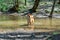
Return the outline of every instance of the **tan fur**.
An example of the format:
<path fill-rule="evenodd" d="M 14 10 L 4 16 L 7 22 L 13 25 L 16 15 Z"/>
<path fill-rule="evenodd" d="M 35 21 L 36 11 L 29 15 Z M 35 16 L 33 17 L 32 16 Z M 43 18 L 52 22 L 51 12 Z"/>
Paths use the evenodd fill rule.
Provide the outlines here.
<path fill-rule="evenodd" d="M 34 19 L 33 15 L 29 14 L 27 15 L 28 19 L 28 25 L 33 25 L 34 23 Z"/>

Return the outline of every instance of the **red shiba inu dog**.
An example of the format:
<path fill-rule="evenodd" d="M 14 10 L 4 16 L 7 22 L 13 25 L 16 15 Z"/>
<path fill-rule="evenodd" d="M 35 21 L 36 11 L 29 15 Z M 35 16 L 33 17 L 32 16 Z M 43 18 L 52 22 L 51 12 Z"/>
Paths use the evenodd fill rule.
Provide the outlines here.
<path fill-rule="evenodd" d="M 34 23 L 34 16 L 32 14 L 28 13 L 27 17 L 28 25 L 33 25 Z"/>

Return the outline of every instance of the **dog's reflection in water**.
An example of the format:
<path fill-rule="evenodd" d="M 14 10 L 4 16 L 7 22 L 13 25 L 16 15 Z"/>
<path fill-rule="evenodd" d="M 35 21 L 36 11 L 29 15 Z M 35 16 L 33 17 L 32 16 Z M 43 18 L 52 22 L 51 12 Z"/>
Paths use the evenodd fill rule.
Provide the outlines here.
<path fill-rule="evenodd" d="M 27 18 L 28 27 L 32 28 L 30 29 L 33 30 L 34 30 L 34 16 L 32 14 L 28 13 Z"/>

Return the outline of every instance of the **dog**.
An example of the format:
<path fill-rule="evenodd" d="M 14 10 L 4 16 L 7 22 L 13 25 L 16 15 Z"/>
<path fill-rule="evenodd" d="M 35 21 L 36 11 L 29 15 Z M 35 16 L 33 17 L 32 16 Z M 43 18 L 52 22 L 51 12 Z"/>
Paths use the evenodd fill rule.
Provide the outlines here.
<path fill-rule="evenodd" d="M 27 16 L 28 25 L 33 25 L 34 23 L 34 16 L 32 14 L 28 13 Z"/>

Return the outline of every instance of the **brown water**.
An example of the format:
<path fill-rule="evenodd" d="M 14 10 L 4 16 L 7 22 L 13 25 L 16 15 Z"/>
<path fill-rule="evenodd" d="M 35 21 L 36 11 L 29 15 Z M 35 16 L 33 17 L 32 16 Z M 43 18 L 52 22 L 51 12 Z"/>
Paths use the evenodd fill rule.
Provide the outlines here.
<path fill-rule="evenodd" d="M 34 31 L 34 32 L 51 32 L 51 31 L 57 31 L 58 32 L 58 30 L 60 30 L 60 19 L 57 18 L 52 18 L 51 20 L 50 18 L 40 18 L 40 19 L 35 18 L 35 22 L 34 22 L 34 25 L 29 25 L 30 26 L 26 25 L 27 24 L 27 19 L 23 17 L 20 17 L 19 20 L 12 20 L 10 19 L 10 20 L 8 20 L 6 18 L 4 18 L 5 20 L 2 20 L 3 18 L 2 17 L 0 22 L 0 33 L 10 33 L 10 32 L 26 32 L 26 33 L 29 32 L 29 33 Z M 12 37 L 13 39 L 1 39 L 1 38 L 5 38 L 5 36 L 3 36 L 4 34 L 0 36 L 3 36 L 3 37 L 1 37 L 0 39 L 2 40 L 25 40 L 25 39 L 19 39 L 18 38 L 17 39 L 13 37 L 17 37 L 17 35 L 15 35 L 15 36 L 11 35 L 11 36 L 8 35 L 8 36 L 6 35 L 7 37 Z M 26 40 L 37 40 L 37 39 L 26 39 Z M 43 37 L 41 40 L 45 40 Z M 50 35 L 47 35 L 47 37 Z M 44 36 L 44 34 L 42 36 Z M 40 37 L 41 35 L 39 35 Z M 39 38 L 38 40 L 40 40 Z M 18 35 L 20 35 L 18 34 Z M 24 36 L 24 35 L 23 35 Z"/>
<path fill-rule="evenodd" d="M 45 30 L 60 30 L 60 19 L 58 18 L 51 18 L 53 19 L 49 18 L 35 18 L 35 20 L 34 25 L 30 26 L 27 26 L 27 21 L 26 17 L 18 17 L 19 19 L 17 20 L 13 20 L 9 17 L 8 16 L 2 17 L 1 15 L 0 20 L 1 20 L 0 23 L 0 29 L 9 29 L 7 30 L 12 29 L 17 29 L 21 28 L 31 30 L 29 29 L 36 30 L 42 30 L 43 28 L 43 32 Z M 16 17 L 16 18 L 17 18 L 17 17 Z"/>

